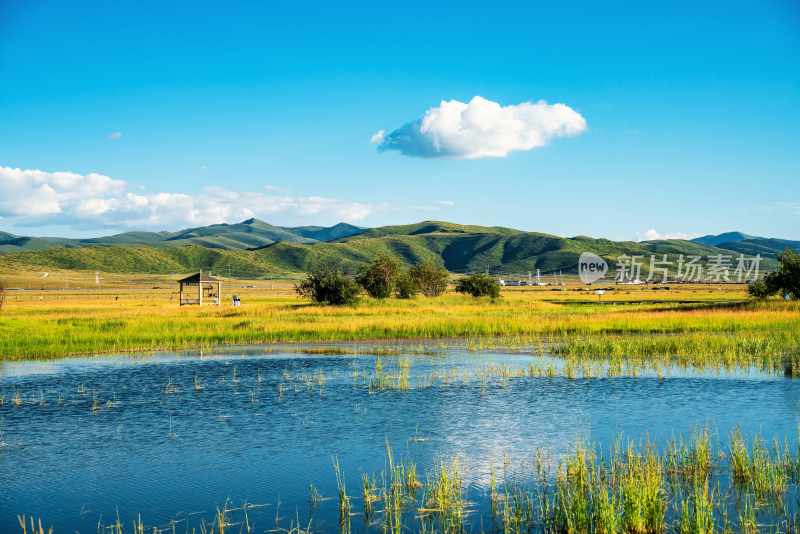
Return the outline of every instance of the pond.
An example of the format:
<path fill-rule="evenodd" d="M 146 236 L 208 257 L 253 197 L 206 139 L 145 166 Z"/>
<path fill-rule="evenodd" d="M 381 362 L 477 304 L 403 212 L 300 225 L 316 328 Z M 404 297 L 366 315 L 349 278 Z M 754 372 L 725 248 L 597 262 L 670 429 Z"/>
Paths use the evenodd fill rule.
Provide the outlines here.
<path fill-rule="evenodd" d="M 396 461 L 415 466 L 421 480 L 440 462 L 457 458 L 472 511 L 464 524 L 467 531 L 490 530 L 489 498 L 498 472 L 505 483 L 529 480 L 535 455 L 554 463 L 572 454 L 581 442 L 607 452 L 620 438 L 666 445 L 670 440 L 708 430 L 712 442 L 725 451 L 731 431 L 740 426 L 743 436 L 786 439 L 794 451 L 800 412 L 800 383 L 751 369 L 722 373 L 671 369 L 658 373 L 567 378 L 561 360 L 545 356 L 499 351 L 472 352 L 456 347 L 422 351 L 361 346 L 357 355 L 331 348 L 308 347 L 309 354 L 292 347 L 231 348 L 210 353 L 182 353 L 0 363 L 0 532 L 17 532 L 17 513 L 41 516 L 57 533 L 92 531 L 119 518 L 128 527 L 140 515 L 149 528 L 176 522 L 179 533 L 213 520 L 217 508 L 230 507 L 231 522 L 241 521 L 243 503 L 254 533 L 300 525 L 314 532 L 340 531 L 334 459 L 338 460 L 352 500 L 352 531 L 382 531 L 382 519 L 364 521 L 359 500 L 364 472 L 376 477 L 387 470 L 387 446 Z M 404 528 L 417 529 L 411 517 Z"/>

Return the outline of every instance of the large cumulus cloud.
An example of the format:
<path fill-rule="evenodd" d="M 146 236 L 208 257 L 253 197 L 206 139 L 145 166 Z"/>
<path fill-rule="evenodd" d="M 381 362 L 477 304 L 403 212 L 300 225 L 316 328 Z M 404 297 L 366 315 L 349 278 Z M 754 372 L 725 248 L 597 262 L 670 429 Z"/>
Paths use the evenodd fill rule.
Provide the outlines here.
<path fill-rule="evenodd" d="M 138 188 L 132 188 L 124 181 L 97 173 L 51 172 L 0 166 L 0 221 L 15 226 L 61 225 L 75 227 L 147 228 L 160 229 L 238 221 L 250 217 L 268 217 L 278 214 L 285 218 L 300 220 L 306 217 L 331 221 L 359 221 L 373 212 L 373 205 L 320 196 L 294 196 L 277 194 L 267 188 L 262 191 L 236 191 L 212 186 L 197 194 L 166 192 L 143 192 Z"/>
<path fill-rule="evenodd" d="M 439 106 L 428 109 L 422 117 L 388 133 L 382 129 L 373 135 L 371 141 L 378 144 L 378 151 L 396 150 L 407 156 L 430 158 L 447 157 L 465 159 L 474 159 L 490 157 L 504 157 L 514 151 L 528 151 L 543 146 L 554 138 L 578 135 L 587 129 L 586 120 L 576 111 L 564 104 L 549 104 L 543 101 L 504 106 L 476 95 L 467 103 L 454 100 L 442 101 Z"/>

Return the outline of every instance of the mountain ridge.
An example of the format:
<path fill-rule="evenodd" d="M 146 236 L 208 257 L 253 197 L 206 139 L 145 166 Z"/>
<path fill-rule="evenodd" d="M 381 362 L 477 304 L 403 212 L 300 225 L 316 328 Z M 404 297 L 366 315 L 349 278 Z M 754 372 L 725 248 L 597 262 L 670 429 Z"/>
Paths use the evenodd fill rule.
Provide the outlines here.
<path fill-rule="evenodd" d="M 42 250 L 58 246 L 79 247 L 90 245 L 150 245 L 154 246 L 196 244 L 210 248 L 219 248 L 245 250 L 259 247 L 276 242 L 294 242 L 309 243 L 329 240 L 328 234 L 335 235 L 336 239 L 360 232 L 361 228 L 344 223 L 339 223 L 330 227 L 286 227 L 276 226 L 255 218 L 251 218 L 241 222 L 231 224 L 225 223 L 187 228 L 173 232 L 165 231 L 156 232 L 142 231 L 132 231 L 92 238 L 30 237 L 0 232 L 0 253 L 18 252 L 30 250 Z"/>
<path fill-rule="evenodd" d="M 539 270 L 543 273 L 574 273 L 581 252 L 591 251 L 607 259 L 613 265 L 621 255 L 642 256 L 643 272 L 647 271 L 647 259 L 652 255 L 691 255 L 710 256 L 739 254 L 734 250 L 686 240 L 614 241 L 583 236 L 565 237 L 501 227 L 462 225 L 441 221 L 431 221 L 366 229 L 344 224 L 327 227 L 277 227 L 259 220 L 248 220 L 241 223 L 192 228 L 168 233 L 116 234 L 111 243 L 83 243 L 77 246 L 57 246 L 0 254 L 0 268 L 49 268 L 169 274 L 190 272 L 199 269 L 210 270 L 224 276 L 265 277 L 303 272 L 323 263 L 333 262 L 350 272 L 357 270 L 378 255 L 388 255 L 407 265 L 429 260 L 442 265 L 452 272 L 472 272 L 481 271 L 525 273 Z M 762 247 L 765 267 L 774 263 L 775 244 L 770 248 L 748 236 L 737 243 L 739 247 Z M 131 243 L 126 241 L 152 239 L 156 234 L 156 243 Z M 330 240 L 315 240 L 312 235 Z"/>

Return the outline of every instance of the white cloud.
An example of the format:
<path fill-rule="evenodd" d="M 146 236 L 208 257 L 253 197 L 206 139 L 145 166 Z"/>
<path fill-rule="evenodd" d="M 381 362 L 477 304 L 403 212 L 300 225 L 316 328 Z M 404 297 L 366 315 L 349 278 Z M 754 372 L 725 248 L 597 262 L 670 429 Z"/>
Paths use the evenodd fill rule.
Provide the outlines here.
<path fill-rule="evenodd" d="M 475 159 L 489 157 L 504 157 L 514 151 L 526 151 L 541 147 L 554 138 L 578 135 L 586 130 L 587 122 L 578 112 L 563 104 L 548 104 L 544 101 L 532 102 L 504 106 L 476 95 L 467 103 L 454 100 L 442 101 L 438 107 L 428 109 L 422 118 L 413 121 L 387 134 L 382 129 L 372 136 L 372 143 L 379 142 L 378 151 L 396 150 L 407 156 L 430 158 L 446 157 L 464 159 Z"/>
<path fill-rule="evenodd" d="M 455 206 L 455 202 L 451 200 L 439 200 L 434 202 L 434 204 L 444 207 L 451 207 Z"/>
<path fill-rule="evenodd" d="M 122 138 L 123 136 L 122 132 L 118 131 L 114 131 L 108 135 L 108 139 L 113 140 L 118 140 Z"/>
<path fill-rule="evenodd" d="M 652 228 L 641 233 L 637 233 L 638 239 L 640 241 L 667 240 L 675 239 L 678 240 L 690 240 L 700 236 L 702 234 L 694 233 L 659 233 L 656 229 Z"/>
<path fill-rule="evenodd" d="M 94 173 L 83 175 L 70 172 L 51 172 L 13 168 L 0 166 L 0 219 L 17 226 L 38 225 L 89 226 L 162 229 L 227 222 L 235 222 L 252 217 L 266 218 L 277 215 L 292 218 L 314 217 L 314 221 L 359 221 L 371 214 L 376 207 L 370 204 L 319 196 L 294 196 L 277 194 L 266 187 L 263 192 L 237 191 L 216 187 L 207 188 L 199 193 L 143 192 L 121 180 Z"/>
<path fill-rule="evenodd" d="M 381 129 L 371 136 L 370 141 L 371 144 L 377 144 L 382 143 L 385 137 L 385 130 Z"/>

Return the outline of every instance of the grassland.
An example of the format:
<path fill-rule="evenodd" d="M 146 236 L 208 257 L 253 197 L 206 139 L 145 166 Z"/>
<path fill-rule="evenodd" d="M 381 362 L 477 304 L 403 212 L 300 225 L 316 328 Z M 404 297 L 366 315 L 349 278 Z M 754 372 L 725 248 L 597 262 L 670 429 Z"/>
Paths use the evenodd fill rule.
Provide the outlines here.
<path fill-rule="evenodd" d="M 85 354 L 210 347 L 218 345 L 379 340 L 456 340 L 476 348 L 499 345 L 554 352 L 573 358 L 623 358 L 701 366 L 754 365 L 784 369 L 795 370 L 800 338 L 800 305 L 792 302 L 774 301 L 758 303 L 748 301 L 743 286 L 732 285 L 674 286 L 668 290 L 656 290 L 648 286 L 620 286 L 600 297 L 580 286 L 505 289 L 497 302 L 450 294 L 432 299 L 421 297 L 406 301 L 391 299 L 384 301 L 364 299 L 358 307 L 331 307 L 314 305 L 295 296 L 292 281 L 226 282 L 224 293 L 241 295 L 243 305 L 235 309 L 226 303 L 219 307 L 178 307 L 173 278 L 150 276 L 129 277 L 106 275 L 98 288 L 89 273 L 54 272 L 46 279 L 33 281 L 33 273 L 22 274 L 8 282 L 9 288 L 26 283 L 45 288 L 23 291 L 9 291 L 0 320 L 0 355 L 3 359 L 48 358 Z"/>

